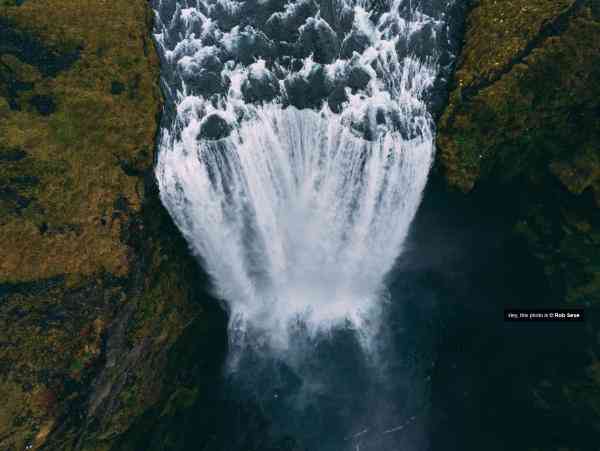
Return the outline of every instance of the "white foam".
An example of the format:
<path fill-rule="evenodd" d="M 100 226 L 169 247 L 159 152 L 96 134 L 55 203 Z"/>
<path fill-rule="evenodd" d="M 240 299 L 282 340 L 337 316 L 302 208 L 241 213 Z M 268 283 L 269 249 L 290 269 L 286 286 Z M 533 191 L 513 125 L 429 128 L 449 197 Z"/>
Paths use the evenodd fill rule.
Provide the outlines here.
<path fill-rule="evenodd" d="M 434 154 L 433 126 L 422 97 L 431 88 L 437 72 L 436 58 L 399 57 L 395 44 L 434 20 L 416 12 L 409 21 L 396 13 L 403 0 L 396 0 L 374 24 L 364 2 L 341 1 L 342 8 L 354 8 L 354 27 L 368 36 L 372 46 L 348 60 L 338 60 L 324 67 L 331 83 L 344 78 L 353 64 L 364 68 L 372 76 L 367 88 L 353 93 L 347 90 L 348 100 L 341 114 L 335 114 L 324 104 L 320 111 L 283 106 L 284 96 L 264 105 L 245 105 L 240 89 L 249 73 L 258 78 L 272 75 L 263 58 L 246 67 L 234 60 L 226 61 L 221 75 L 230 82 L 227 94 L 211 100 L 189 94 L 184 86 L 177 98 L 177 115 L 172 126 L 181 133 L 163 130 L 156 171 L 163 203 L 212 278 L 218 295 L 227 301 L 232 313 L 232 329 L 260 331 L 275 347 L 286 347 L 289 325 L 302 318 L 313 332 L 349 321 L 358 328 L 377 312 L 384 287 L 382 282 L 400 253 L 419 204 Z M 207 51 L 234 56 L 244 33 L 252 33 L 252 27 L 221 32 L 213 20 L 188 8 L 181 11 L 186 25 L 201 20 L 203 40 L 209 39 L 215 47 L 207 47 L 192 35 L 185 35 L 171 52 L 164 43 L 165 31 L 156 35 L 171 63 L 192 71 Z M 232 135 L 220 141 L 197 141 L 202 117 L 216 111 L 234 125 Z M 297 73 L 274 63 L 282 87 L 284 78 L 308 77 L 316 63 L 310 55 Z M 372 141 L 363 140 L 356 131 L 361 124 L 376 132 Z M 291 3 L 277 15 L 287 18 L 297 11 L 298 3 Z M 240 4 L 229 2 L 236 11 Z"/>

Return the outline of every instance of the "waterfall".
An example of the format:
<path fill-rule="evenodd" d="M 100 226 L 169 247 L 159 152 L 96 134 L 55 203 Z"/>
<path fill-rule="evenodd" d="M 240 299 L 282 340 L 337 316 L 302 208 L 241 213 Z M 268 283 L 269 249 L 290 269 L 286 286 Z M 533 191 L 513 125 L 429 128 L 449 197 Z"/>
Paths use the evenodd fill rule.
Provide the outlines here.
<path fill-rule="evenodd" d="M 434 131 L 427 101 L 439 71 L 446 12 L 450 2 L 396 0 L 381 4 L 364 0 L 293 1 L 288 3 L 277 0 L 159 0 L 154 3 L 157 16 L 156 37 L 163 64 L 163 81 L 170 115 L 163 121 L 156 172 L 162 201 L 213 281 L 217 295 L 226 301 L 231 313 L 232 336 L 244 335 L 249 329 L 258 332 L 275 346 L 286 347 L 290 328 L 300 320 L 312 332 L 347 323 L 358 329 L 374 317 L 385 294 L 384 279 L 400 253 L 422 196 L 434 155 Z"/>

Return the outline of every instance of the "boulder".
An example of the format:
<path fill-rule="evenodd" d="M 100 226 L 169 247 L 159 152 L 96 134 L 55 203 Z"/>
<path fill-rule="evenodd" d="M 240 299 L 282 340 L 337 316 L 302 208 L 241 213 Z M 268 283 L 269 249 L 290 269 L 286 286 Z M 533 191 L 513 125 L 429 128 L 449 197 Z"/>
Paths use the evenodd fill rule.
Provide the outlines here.
<path fill-rule="evenodd" d="M 264 64 L 256 63 L 251 66 L 247 79 L 242 84 L 241 88 L 244 99 L 247 102 L 258 103 L 268 102 L 277 96 L 280 92 L 279 83 L 277 79 L 269 70 L 264 67 Z"/>
<path fill-rule="evenodd" d="M 350 70 L 348 78 L 348 86 L 354 91 L 365 89 L 371 79 L 370 72 L 365 68 L 359 65 L 354 65 Z"/>
<path fill-rule="evenodd" d="M 277 41 L 285 41 L 290 42 L 295 41 L 298 37 L 298 31 L 306 19 L 317 14 L 319 8 L 313 0 L 301 0 L 296 3 L 286 8 L 286 11 L 273 13 L 266 22 L 264 28 L 266 34 L 271 38 Z"/>
<path fill-rule="evenodd" d="M 300 74 L 295 74 L 284 82 L 287 94 L 288 102 L 298 108 L 319 108 L 327 98 L 329 94 L 333 89 L 333 85 L 327 76 L 324 67 L 319 64 L 315 64 L 311 69 L 308 75 L 304 76 Z"/>
<path fill-rule="evenodd" d="M 198 135 L 198 139 L 217 140 L 227 137 L 231 132 L 232 128 L 225 118 L 224 118 L 218 113 L 211 113 L 206 116 L 203 119 L 200 126 L 200 130 Z"/>
<path fill-rule="evenodd" d="M 335 32 L 325 20 L 321 19 L 317 19 L 310 17 L 300 29 L 300 36 L 298 40 L 298 51 L 303 56 L 313 55 L 314 60 L 319 63 L 326 64 L 331 63 L 338 56 L 339 48 L 339 42 Z"/>
<path fill-rule="evenodd" d="M 341 57 L 347 59 L 351 58 L 354 52 L 362 53 L 366 49 L 371 45 L 370 38 L 363 32 L 355 29 L 349 34 L 346 37 L 342 43 L 340 54 Z"/>
<path fill-rule="evenodd" d="M 343 105 L 348 99 L 345 90 L 344 86 L 340 85 L 337 85 L 328 96 L 327 101 L 330 109 L 335 113 L 339 114 L 343 109 Z"/>

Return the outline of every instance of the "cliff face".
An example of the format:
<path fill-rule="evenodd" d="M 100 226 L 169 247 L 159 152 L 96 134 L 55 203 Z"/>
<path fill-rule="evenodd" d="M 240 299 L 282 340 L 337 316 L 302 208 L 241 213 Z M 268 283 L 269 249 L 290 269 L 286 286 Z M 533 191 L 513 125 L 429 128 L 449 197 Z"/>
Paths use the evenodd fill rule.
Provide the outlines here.
<path fill-rule="evenodd" d="M 480 1 L 469 15 L 464 48 L 458 64 L 449 105 L 440 121 L 438 143 L 441 150 L 440 160 L 449 183 L 465 191 L 471 190 L 478 183 L 485 185 L 493 184 L 517 191 L 515 206 L 521 215 L 518 227 L 545 268 L 559 300 L 575 304 L 600 302 L 600 224 L 598 210 L 600 203 L 600 103 L 600 10 L 596 1 L 527 2 L 523 1 L 495 2 Z"/>
<path fill-rule="evenodd" d="M 161 105 L 158 86 L 159 68 L 150 32 L 152 16 L 146 1 L 63 0 L 11 1 L 0 1 L 0 397 L 0 448 L 8 450 L 31 448 L 62 449 L 110 449 L 144 412 L 146 423 L 161 414 L 169 417 L 198 398 L 199 379 L 210 377 L 212 367 L 203 368 L 207 359 L 218 364 L 225 342 L 208 342 L 213 327 L 218 339 L 223 338 L 224 317 L 204 293 L 204 279 L 159 201 L 152 174 L 155 141 Z M 178 358 L 188 358 L 191 363 L 178 365 Z"/>
<path fill-rule="evenodd" d="M 577 0 L 537 1 L 525 0 L 481 0 L 473 2 L 467 19 L 464 46 L 458 62 L 448 105 L 438 124 L 439 168 L 449 185 L 473 196 L 497 201 L 505 216 L 513 218 L 513 233 L 534 259 L 537 268 L 531 267 L 532 274 L 541 269 L 550 289 L 550 298 L 531 299 L 530 307 L 582 306 L 587 308 L 585 348 L 589 356 L 586 366 L 564 371 L 561 361 L 550 364 L 545 371 L 547 378 L 536 386 L 522 387 L 524 395 L 539 407 L 539 414 L 560 424 L 571 425 L 590 434 L 600 434 L 600 325 L 598 319 L 600 300 L 600 5 L 597 1 Z M 571 437 L 572 449 L 585 449 L 582 438 Z"/>

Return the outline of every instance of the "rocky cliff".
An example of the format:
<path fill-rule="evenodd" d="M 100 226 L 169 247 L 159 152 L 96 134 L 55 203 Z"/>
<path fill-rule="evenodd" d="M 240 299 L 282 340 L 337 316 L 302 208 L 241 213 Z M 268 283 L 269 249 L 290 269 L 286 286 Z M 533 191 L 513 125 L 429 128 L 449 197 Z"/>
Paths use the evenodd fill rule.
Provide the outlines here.
<path fill-rule="evenodd" d="M 546 377 L 535 385 L 519 387 L 520 393 L 538 406 L 537 414 L 549 425 L 558 424 L 582 434 L 549 443 L 569 443 L 569 449 L 596 449 L 587 440 L 600 432 L 600 319 L 598 313 L 600 302 L 600 6 L 597 1 L 577 0 L 536 1 L 526 0 L 481 0 L 472 2 L 467 19 L 463 50 L 458 60 L 448 105 L 438 125 L 439 170 L 449 185 L 486 202 L 494 202 L 506 218 L 512 218 L 513 235 L 534 259 L 530 274 L 542 271 L 548 290 L 539 286 L 540 299 L 531 299 L 527 307 L 581 306 L 586 308 L 585 340 L 586 364 L 566 369 L 568 357 L 547 364 Z M 556 333 L 573 333 L 563 330 Z"/>
<path fill-rule="evenodd" d="M 152 13 L 146 1 L 65 0 L 1 1 L 0 6 L 0 394 L 0 450 L 71 449 L 107 450 L 117 445 L 124 450 L 123 434 L 144 414 L 146 424 L 161 415 L 168 419 L 200 396 L 198 379 L 211 377 L 212 368 L 217 368 L 225 342 L 206 343 L 213 327 L 218 338 L 224 338 L 224 319 L 215 303 L 204 294 L 204 279 L 158 199 L 152 172 L 161 101 L 158 87 L 159 67 L 151 35 Z"/>

